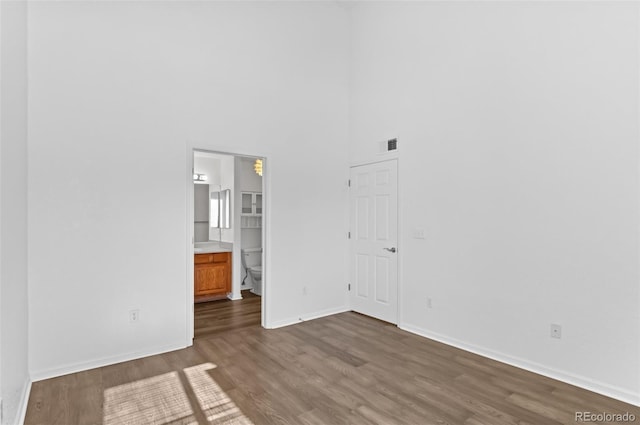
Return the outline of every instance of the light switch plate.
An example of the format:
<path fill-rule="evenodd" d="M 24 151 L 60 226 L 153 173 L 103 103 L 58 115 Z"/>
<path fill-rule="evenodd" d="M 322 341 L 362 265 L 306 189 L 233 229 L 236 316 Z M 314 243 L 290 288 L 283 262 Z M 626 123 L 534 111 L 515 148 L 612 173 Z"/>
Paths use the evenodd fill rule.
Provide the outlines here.
<path fill-rule="evenodd" d="M 425 230 L 422 228 L 414 228 L 413 233 L 413 238 L 416 239 L 425 239 Z"/>

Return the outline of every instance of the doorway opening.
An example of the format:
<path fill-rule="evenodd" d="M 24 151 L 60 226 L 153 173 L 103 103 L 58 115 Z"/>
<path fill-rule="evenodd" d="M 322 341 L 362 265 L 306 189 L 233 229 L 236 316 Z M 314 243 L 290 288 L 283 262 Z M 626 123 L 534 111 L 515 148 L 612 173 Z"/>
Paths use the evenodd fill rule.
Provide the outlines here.
<path fill-rule="evenodd" d="M 266 223 L 266 202 L 265 184 L 266 158 L 192 148 L 190 152 L 192 177 L 189 181 L 188 224 L 190 239 L 188 246 L 189 265 L 188 280 L 189 328 L 190 338 L 205 338 L 220 332 L 254 326 L 265 326 L 267 288 L 264 270 Z"/>

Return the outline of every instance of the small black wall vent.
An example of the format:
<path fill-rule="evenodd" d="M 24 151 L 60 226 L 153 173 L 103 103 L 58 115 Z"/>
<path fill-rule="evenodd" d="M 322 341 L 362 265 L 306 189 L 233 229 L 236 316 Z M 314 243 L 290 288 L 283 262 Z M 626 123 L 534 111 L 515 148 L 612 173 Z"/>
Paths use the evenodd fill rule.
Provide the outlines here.
<path fill-rule="evenodd" d="M 387 141 L 387 151 L 392 151 L 397 150 L 397 139 L 395 138 Z"/>

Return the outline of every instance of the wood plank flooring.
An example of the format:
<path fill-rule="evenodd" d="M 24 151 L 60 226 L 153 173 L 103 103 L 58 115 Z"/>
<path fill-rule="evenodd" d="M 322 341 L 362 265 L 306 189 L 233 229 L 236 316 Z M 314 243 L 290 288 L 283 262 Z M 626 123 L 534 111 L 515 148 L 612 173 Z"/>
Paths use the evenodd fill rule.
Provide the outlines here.
<path fill-rule="evenodd" d="M 254 294 L 247 290 L 242 291 L 243 300 L 232 301 L 227 299 L 202 303 L 196 303 L 194 306 L 194 334 L 195 338 L 209 337 L 221 332 L 249 327 L 261 326 L 261 297 Z"/>
<path fill-rule="evenodd" d="M 33 383 L 25 424 L 256 424 L 330 425 L 335 424 L 448 424 L 481 425 L 531 424 L 538 425 L 575 424 L 575 412 L 632 413 L 640 424 L 640 408 L 460 350 L 405 332 L 392 325 L 354 313 L 344 313 L 274 330 L 261 329 L 258 320 L 240 319 L 244 307 L 223 302 L 200 309 L 207 318 L 190 348 Z M 255 299 L 244 302 L 248 316 L 255 315 Z M 232 329 L 224 330 L 223 321 L 228 321 Z M 216 319 L 217 307 L 221 315 Z"/>

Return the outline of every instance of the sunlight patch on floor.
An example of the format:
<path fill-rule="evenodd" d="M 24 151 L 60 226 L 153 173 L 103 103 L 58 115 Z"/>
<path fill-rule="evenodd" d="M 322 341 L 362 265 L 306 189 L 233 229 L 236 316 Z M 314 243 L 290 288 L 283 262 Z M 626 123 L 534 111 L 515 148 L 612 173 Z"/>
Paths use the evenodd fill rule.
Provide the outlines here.
<path fill-rule="evenodd" d="M 203 364 L 184 369 L 184 372 L 187 377 L 197 399 L 199 404 L 209 423 L 223 425 L 254 425 L 250 419 L 243 415 L 241 411 L 218 384 L 211 377 L 207 371 L 216 368 L 216 364 L 208 363 Z"/>
<path fill-rule="evenodd" d="M 149 424 L 160 425 L 197 425 L 198 421 L 192 409 L 197 407 L 194 402 L 193 407 L 189 399 L 195 395 L 201 411 L 210 424 L 223 425 L 253 425 L 252 421 L 244 415 L 231 399 L 207 372 L 217 367 L 211 362 L 183 369 L 182 383 L 179 373 L 175 371 L 106 389 L 104 393 L 103 425 L 145 425 Z M 187 390 L 193 391 L 193 395 L 187 396 Z M 183 385 L 185 375 L 189 384 Z"/>
<path fill-rule="evenodd" d="M 165 424 L 186 425 L 197 424 L 188 398 L 182 386 L 177 372 L 172 372 L 106 389 L 104 393 L 104 408 L 103 425 L 140 424 Z"/>

